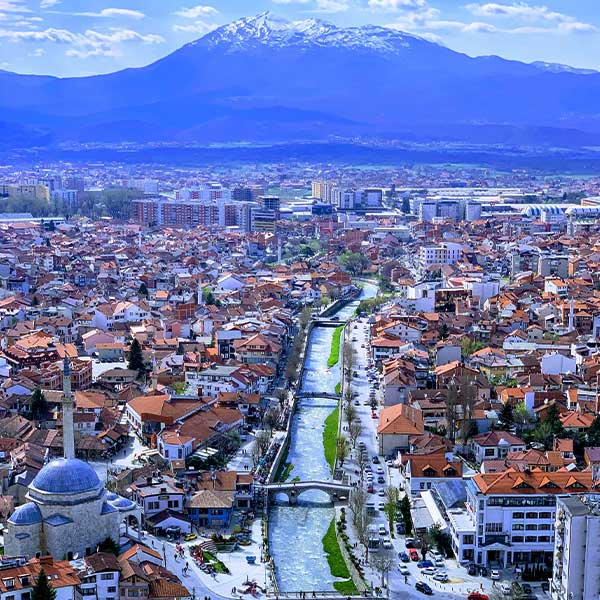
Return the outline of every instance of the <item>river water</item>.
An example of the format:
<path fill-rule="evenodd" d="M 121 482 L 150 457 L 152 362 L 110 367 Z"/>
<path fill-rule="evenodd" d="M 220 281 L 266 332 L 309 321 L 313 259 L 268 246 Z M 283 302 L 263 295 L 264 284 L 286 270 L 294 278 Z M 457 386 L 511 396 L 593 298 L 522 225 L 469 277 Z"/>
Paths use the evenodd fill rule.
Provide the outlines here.
<path fill-rule="evenodd" d="M 281 591 L 333 591 L 333 580 L 322 545 L 322 540 L 335 514 L 326 493 L 311 490 L 301 495 L 296 506 L 290 506 L 283 500 L 277 499 L 270 509 L 269 524 L 270 551 L 275 563 L 277 581 Z M 331 470 L 324 457 L 323 438 L 324 421 L 338 403 L 334 400 L 315 397 L 300 400 L 292 422 L 291 439 L 287 460 L 294 465 L 289 478 L 297 477 L 302 480 L 331 480 Z M 303 379 L 301 385 L 301 392 L 315 392 L 334 393 L 336 384 L 341 380 L 339 363 L 331 368 L 327 368 L 334 327 L 315 327 L 312 331 L 307 349 Z M 352 317 L 358 304 L 355 300 L 336 313 L 342 323 Z M 377 290 L 375 285 L 365 283 L 361 298 L 373 297 Z"/>

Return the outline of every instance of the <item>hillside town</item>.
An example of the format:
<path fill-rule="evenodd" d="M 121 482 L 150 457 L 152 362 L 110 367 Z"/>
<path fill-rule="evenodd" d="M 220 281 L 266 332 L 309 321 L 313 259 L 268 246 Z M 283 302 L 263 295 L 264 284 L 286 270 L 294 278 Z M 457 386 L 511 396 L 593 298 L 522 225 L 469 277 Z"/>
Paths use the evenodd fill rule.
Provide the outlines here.
<path fill-rule="evenodd" d="M 172 172 L 163 178 L 117 169 L 0 171 L 0 496 L 3 551 L 0 561 L 0 600 L 30 599 L 41 585 L 52 586 L 60 599 L 320 598 L 435 598 L 585 600 L 599 597 L 600 454 L 600 180 L 502 174 L 418 172 L 359 173 L 326 167 L 316 179 L 316 168 L 298 167 L 291 178 L 274 166 L 256 177 Z M 7 209 L 22 202 L 22 213 Z"/>

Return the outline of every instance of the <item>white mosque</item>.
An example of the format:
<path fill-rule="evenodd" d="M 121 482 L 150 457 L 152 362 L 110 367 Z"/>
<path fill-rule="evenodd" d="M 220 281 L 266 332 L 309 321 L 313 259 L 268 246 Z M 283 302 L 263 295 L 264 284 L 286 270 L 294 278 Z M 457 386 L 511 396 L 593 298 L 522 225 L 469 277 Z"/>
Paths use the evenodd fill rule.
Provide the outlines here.
<path fill-rule="evenodd" d="M 88 463 L 75 458 L 73 416 L 73 400 L 69 362 L 65 358 L 62 405 L 64 458 L 52 460 L 41 469 L 29 486 L 26 503 L 18 507 L 8 520 L 4 535 L 5 556 L 24 556 L 28 558 L 43 555 L 51 555 L 56 559 L 71 559 L 76 556 L 84 556 L 96 552 L 97 545 L 109 537 L 119 544 L 121 523 L 131 517 L 136 519 L 140 531 L 140 511 L 135 503 L 106 490 L 95 471 Z"/>

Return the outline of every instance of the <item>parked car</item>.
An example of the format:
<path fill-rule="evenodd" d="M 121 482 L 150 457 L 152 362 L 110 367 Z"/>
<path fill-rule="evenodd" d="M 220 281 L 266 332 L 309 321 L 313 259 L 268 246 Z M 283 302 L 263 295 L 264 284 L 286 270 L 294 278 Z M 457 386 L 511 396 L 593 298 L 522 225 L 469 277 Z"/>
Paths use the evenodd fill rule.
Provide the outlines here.
<path fill-rule="evenodd" d="M 521 585 L 522 593 L 527 594 L 531 594 L 533 593 L 531 585 L 529 583 L 523 582 Z"/>
<path fill-rule="evenodd" d="M 507 582 L 501 582 L 500 587 L 502 594 L 508 596 L 512 595 L 512 589 L 511 585 Z"/>
<path fill-rule="evenodd" d="M 393 545 L 390 539 L 388 538 L 384 538 L 382 541 L 382 545 L 384 549 L 392 549 L 393 547 Z"/>
<path fill-rule="evenodd" d="M 386 524 L 379 524 L 378 529 L 379 534 L 382 535 L 386 535 L 387 533 L 387 529 L 385 525 Z"/>
<path fill-rule="evenodd" d="M 469 593 L 468 597 L 467 595 L 467 600 L 489 600 L 489 596 L 480 592 L 476 591 Z"/>
<path fill-rule="evenodd" d="M 375 454 L 372 458 L 372 462 L 375 464 L 379 464 L 379 457 L 376 455 Z"/>
<path fill-rule="evenodd" d="M 413 548 L 409 549 L 409 555 L 412 561 L 416 561 L 415 562 L 419 560 L 419 556 L 417 550 Z"/>
<path fill-rule="evenodd" d="M 384 484 L 385 482 L 385 477 L 383 475 L 379 475 L 377 479 L 377 482 L 380 484 Z"/>
<path fill-rule="evenodd" d="M 396 523 L 396 532 L 401 535 L 405 534 L 405 527 L 403 523 Z"/>
<path fill-rule="evenodd" d="M 422 560 L 417 563 L 417 567 L 420 569 L 431 568 L 429 567 L 433 568 L 434 565 L 433 565 L 432 561 L 428 560 Z"/>
<path fill-rule="evenodd" d="M 405 540 L 405 547 L 408 548 L 415 548 L 415 539 L 411 537 L 407 537 Z"/>
<path fill-rule="evenodd" d="M 382 475 L 384 474 L 384 470 L 382 466 L 380 464 L 376 469 L 376 473 L 380 475 Z"/>
<path fill-rule="evenodd" d="M 385 495 L 385 491 L 384 489 L 380 489 L 378 492 L 378 494 L 380 497 L 384 497 Z"/>
<path fill-rule="evenodd" d="M 436 569 L 433 567 L 427 567 L 422 570 L 422 573 L 423 575 L 432 576 L 436 574 Z"/>
<path fill-rule="evenodd" d="M 432 588 L 426 583 L 422 581 L 418 581 L 415 585 L 415 588 L 419 591 L 427 595 L 432 595 L 433 593 Z"/>
<path fill-rule="evenodd" d="M 500 579 L 500 575 L 499 570 L 495 569 L 492 569 L 491 572 L 490 576 L 493 581 L 497 581 Z"/>
<path fill-rule="evenodd" d="M 434 574 L 433 579 L 443 583 L 447 582 L 449 579 L 448 574 L 444 571 L 438 571 Z"/>
<path fill-rule="evenodd" d="M 477 568 L 475 564 L 471 563 L 468 567 L 468 574 L 472 576 L 475 576 L 477 573 Z"/>
<path fill-rule="evenodd" d="M 405 563 L 410 562 L 410 559 L 407 553 L 405 552 L 400 552 L 399 555 L 400 560 Z"/>
<path fill-rule="evenodd" d="M 400 574 L 406 576 L 410 575 L 410 572 L 407 566 L 401 563 L 400 562 L 399 568 Z"/>
<path fill-rule="evenodd" d="M 435 566 L 440 567 L 441 567 L 445 566 L 445 562 L 443 558 L 439 557 L 440 558 L 434 558 L 434 560 L 433 561 Z"/>
<path fill-rule="evenodd" d="M 367 492 L 370 493 L 374 493 L 374 488 L 372 484 L 369 484 L 367 487 Z"/>

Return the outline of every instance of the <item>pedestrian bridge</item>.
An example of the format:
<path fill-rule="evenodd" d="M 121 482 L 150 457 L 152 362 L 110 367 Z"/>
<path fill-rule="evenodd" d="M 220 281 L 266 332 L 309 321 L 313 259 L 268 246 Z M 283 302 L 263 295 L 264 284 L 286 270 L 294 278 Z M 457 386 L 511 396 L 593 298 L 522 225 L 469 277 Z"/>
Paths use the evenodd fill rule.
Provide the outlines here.
<path fill-rule="evenodd" d="M 326 392 L 305 392 L 296 394 L 298 399 L 309 398 L 319 398 L 336 399 L 336 400 L 340 399 L 341 395 L 336 393 Z"/>
<path fill-rule="evenodd" d="M 329 319 L 325 317 L 318 318 L 313 319 L 314 326 L 327 327 L 336 328 L 342 325 L 345 325 L 345 321 L 335 320 Z"/>
<path fill-rule="evenodd" d="M 286 482 L 266 484 L 262 488 L 268 491 L 269 498 L 276 494 L 286 494 L 290 505 L 297 504 L 298 497 L 306 491 L 317 490 L 327 493 L 332 503 L 335 502 L 347 502 L 351 490 L 351 486 L 335 481 L 305 481 L 301 482 Z"/>

